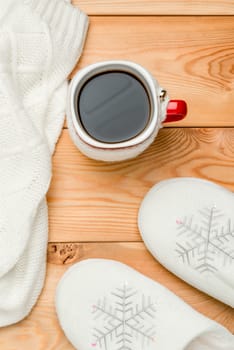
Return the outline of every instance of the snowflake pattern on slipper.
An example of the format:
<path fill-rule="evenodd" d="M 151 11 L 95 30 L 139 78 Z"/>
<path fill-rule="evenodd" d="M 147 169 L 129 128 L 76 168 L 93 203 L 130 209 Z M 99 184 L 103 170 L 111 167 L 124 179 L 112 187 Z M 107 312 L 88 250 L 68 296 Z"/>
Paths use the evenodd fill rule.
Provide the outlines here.
<path fill-rule="evenodd" d="M 189 284 L 234 308 L 234 193 L 210 181 L 194 178 L 175 178 L 159 182 L 147 193 L 140 207 L 138 218 L 138 225 L 143 240 L 146 246 L 155 258 L 170 271 Z"/>
<path fill-rule="evenodd" d="M 179 240 L 176 243 L 176 252 L 178 253 L 178 257 L 186 264 L 192 267 L 202 274 L 209 274 L 216 273 L 219 269 L 227 264 L 233 263 L 234 259 L 234 250 L 230 244 L 231 239 L 234 238 L 234 225 L 231 218 L 225 218 L 225 222 L 221 221 L 225 216 L 215 207 L 210 208 L 205 208 L 194 216 L 186 217 L 182 220 L 177 220 L 178 230 L 179 231 L 177 236 Z"/>
<path fill-rule="evenodd" d="M 215 322 L 198 313 L 165 287 L 126 265 L 116 261 L 101 259 L 88 259 L 77 263 L 68 269 L 60 281 L 56 291 L 56 310 L 61 327 L 68 339 L 77 350 L 170 350 L 195 350 L 199 349 L 214 350 L 233 350 L 234 339 L 230 332 Z"/>
<path fill-rule="evenodd" d="M 98 300 L 97 304 L 93 305 L 93 312 L 95 324 L 93 331 L 94 341 L 91 345 L 95 347 L 98 345 L 100 349 L 107 350 L 111 348 L 107 345 L 110 344 L 112 350 L 134 350 L 133 345 L 133 340 L 136 339 L 142 344 L 142 349 L 146 346 L 155 341 L 155 327 L 151 321 L 155 319 L 156 309 L 156 304 L 149 295 L 148 297 L 130 287 L 125 283 L 122 287 L 117 289 L 111 293 L 114 298 L 114 304 L 110 303 L 107 297 Z"/>

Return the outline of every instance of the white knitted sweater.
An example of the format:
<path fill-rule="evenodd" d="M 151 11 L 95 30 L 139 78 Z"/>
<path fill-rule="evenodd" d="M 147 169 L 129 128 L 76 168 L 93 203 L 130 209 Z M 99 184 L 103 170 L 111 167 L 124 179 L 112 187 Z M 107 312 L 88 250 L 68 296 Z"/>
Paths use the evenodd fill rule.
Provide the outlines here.
<path fill-rule="evenodd" d="M 64 0 L 0 0 L 0 159 L 0 300 L 5 301 L 0 303 L 0 326 L 4 326 L 18 321 L 27 315 L 36 301 L 43 285 L 44 280 L 48 225 L 47 220 L 47 207 L 45 197 L 51 178 L 51 157 L 63 124 L 65 111 L 67 88 L 67 77 L 73 68 L 81 54 L 88 25 L 88 21 L 85 14 Z"/>

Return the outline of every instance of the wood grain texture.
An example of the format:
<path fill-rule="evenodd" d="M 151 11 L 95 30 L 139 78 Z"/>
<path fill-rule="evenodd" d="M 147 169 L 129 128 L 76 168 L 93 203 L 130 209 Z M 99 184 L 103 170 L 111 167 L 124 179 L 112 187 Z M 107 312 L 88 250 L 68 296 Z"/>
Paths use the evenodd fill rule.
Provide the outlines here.
<path fill-rule="evenodd" d="M 137 225 L 137 215 L 140 204 L 147 191 L 156 183 L 164 179 L 180 176 L 191 176 L 203 178 L 213 181 L 234 191 L 234 129 L 190 129 L 167 128 L 169 129 L 162 129 L 152 146 L 136 159 L 130 161 L 112 164 L 94 161 L 82 155 L 76 148 L 71 141 L 67 130 L 64 130 L 57 147 L 53 162 L 54 175 L 48 196 L 50 223 L 50 241 L 140 241 Z"/>
<path fill-rule="evenodd" d="M 73 0 L 72 3 L 76 6 L 78 6 L 90 15 L 229 15 L 234 14 L 234 0 L 228 0 L 224 1 L 212 0 L 201 1 L 199 0 L 167 0 L 163 1 L 157 0 L 129 0 L 125 1 L 121 0 Z"/>
<path fill-rule="evenodd" d="M 136 269 L 140 272 L 166 286 L 198 311 L 223 325 L 234 333 L 234 310 L 227 306 L 196 290 L 166 270 L 149 254 L 141 240 L 137 226 L 137 217 L 139 206 L 144 196 L 153 184 L 165 179 L 177 176 L 193 176 L 210 180 L 234 191 L 234 115 L 233 111 L 234 89 L 234 47 L 233 43 L 234 31 L 234 1 L 201 0 L 127 0 L 73 0 L 73 4 L 80 7 L 90 15 L 90 26 L 84 52 L 71 77 L 81 68 L 98 61 L 112 59 L 123 59 L 132 60 L 146 67 L 168 91 L 171 98 L 184 98 L 188 103 L 188 116 L 185 120 L 161 130 L 154 144 L 137 159 L 122 163 L 110 164 L 93 161 L 82 155 L 71 142 L 68 131 L 64 129 L 53 159 L 53 180 L 48 194 L 50 235 L 49 236 L 47 274 L 44 290 L 36 306 L 28 317 L 18 324 L 0 329 L 0 350 L 74 350 L 62 332 L 55 313 L 54 300 L 56 287 L 64 272 L 74 263 L 87 258 L 104 258 L 118 260 Z M 193 16 L 195 15 L 218 15 L 216 16 Z"/>
<path fill-rule="evenodd" d="M 18 324 L 4 329 L 0 329 L 0 349 L 7 350 L 70 350 L 74 349 L 64 335 L 59 325 L 55 312 L 54 299 L 56 287 L 60 279 L 69 266 L 74 263 L 86 258 L 100 258 L 113 259 L 124 263 L 162 284 L 180 297 L 198 311 L 207 316 L 215 320 L 226 327 L 232 332 L 234 332 L 234 310 L 217 301 L 201 292 L 196 290 L 173 275 L 161 266 L 147 251 L 142 243 L 88 243 L 54 244 L 49 244 L 48 251 L 48 265 L 46 282 L 44 290 L 36 306 L 30 315 L 25 320 Z M 64 255 L 69 256 L 72 249 L 76 254 L 72 257 L 64 262 Z"/>
<path fill-rule="evenodd" d="M 233 43 L 234 31 L 234 24 L 233 17 L 180 17 L 92 17 L 84 53 L 73 74 L 79 69 L 87 65 L 98 61 L 114 59 L 122 59 L 135 61 L 151 71 L 163 87 L 167 89 L 171 98 L 178 98 L 185 99 L 188 104 L 188 115 L 186 119 L 173 125 L 176 126 L 234 126 L 233 102 L 234 98 L 234 47 Z"/>

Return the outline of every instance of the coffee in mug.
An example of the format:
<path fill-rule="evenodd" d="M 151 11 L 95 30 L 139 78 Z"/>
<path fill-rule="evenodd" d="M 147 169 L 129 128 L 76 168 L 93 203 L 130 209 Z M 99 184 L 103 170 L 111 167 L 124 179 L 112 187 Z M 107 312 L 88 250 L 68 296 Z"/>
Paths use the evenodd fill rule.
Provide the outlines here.
<path fill-rule="evenodd" d="M 134 76 L 126 72 L 116 71 L 111 71 L 98 74 L 86 82 L 82 88 L 78 97 L 77 104 L 77 114 L 85 131 L 92 137 L 98 141 L 106 143 L 115 143 L 124 142 L 133 138 L 143 131 L 149 122 L 150 114 L 150 101 L 146 90 L 143 84 Z"/>
<path fill-rule="evenodd" d="M 108 61 L 98 63 L 87 67 L 76 74 L 71 83 L 69 89 L 67 107 L 67 114 L 69 131 L 74 142 L 83 153 L 92 158 L 107 161 L 119 161 L 135 157 L 144 150 L 152 143 L 158 132 L 163 122 L 176 121 L 184 118 L 186 114 L 186 102 L 179 100 L 169 101 L 166 91 L 158 85 L 157 81 L 153 77 L 148 71 L 136 63 L 125 61 Z"/>

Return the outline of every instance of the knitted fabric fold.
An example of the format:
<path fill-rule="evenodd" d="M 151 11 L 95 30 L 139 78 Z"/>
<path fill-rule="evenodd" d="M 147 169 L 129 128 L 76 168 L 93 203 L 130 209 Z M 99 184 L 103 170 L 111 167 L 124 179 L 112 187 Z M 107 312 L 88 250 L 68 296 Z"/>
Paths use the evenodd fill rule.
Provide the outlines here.
<path fill-rule="evenodd" d="M 67 77 L 74 67 L 82 51 L 88 26 L 88 20 L 85 14 L 64 0 L 34 1 L 11 0 L 7 1 L 0 0 L 1 11 L 0 18 L 0 300 L 5 301 L 0 304 L 0 326 L 5 326 L 20 320 L 28 314 L 38 298 L 44 283 L 46 253 L 48 230 L 47 205 L 45 197 L 51 180 L 51 156 L 63 125 L 65 112 L 67 89 Z"/>

